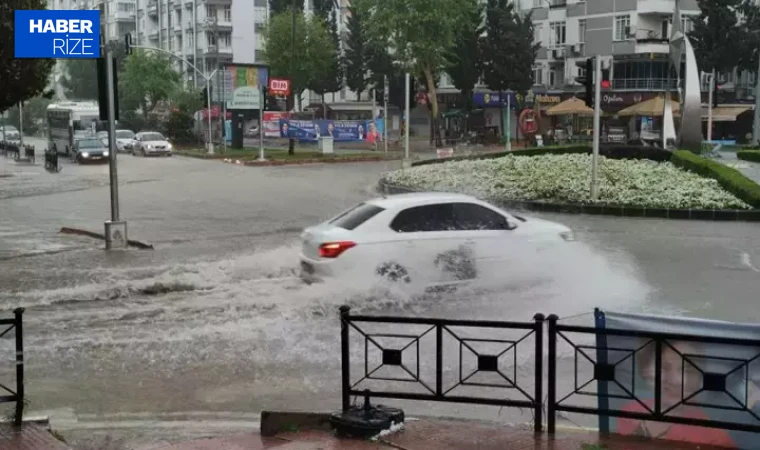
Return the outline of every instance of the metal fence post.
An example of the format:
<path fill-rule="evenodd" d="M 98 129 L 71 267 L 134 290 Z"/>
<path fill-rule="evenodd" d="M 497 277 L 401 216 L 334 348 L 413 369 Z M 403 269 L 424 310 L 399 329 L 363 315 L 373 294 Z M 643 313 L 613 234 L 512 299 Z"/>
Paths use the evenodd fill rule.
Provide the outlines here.
<path fill-rule="evenodd" d="M 341 321 L 341 356 L 342 378 L 342 410 L 345 412 L 349 410 L 350 406 L 350 362 L 349 333 L 350 307 L 344 305 L 339 308 Z"/>
<path fill-rule="evenodd" d="M 534 316 L 535 324 L 535 400 L 536 404 L 535 408 L 534 431 L 541 434 L 543 426 L 543 418 L 542 414 L 543 406 L 543 323 L 546 317 L 542 314 L 538 313 Z"/>
<path fill-rule="evenodd" d="M 556 430 L 556 412 L 555 408 L 556 398 L 556 350 L 557 344 L 556 323 L 558 319 L 558 315 L 552 314 L 548 318 L 548 368 L 547 389 L 548 393 L 547 404 L 547 430 L 550 435 L 554 434 Z"/>
<path fill-rule="evenodd" d="M 443 373 L 443 326 L 440 322 L 436 326 L 436 390 L 435 395 L 439 397 L 443 397 L 443 391 L 442 387 L 443 383 L 442 377 L 443 379 L 442 371 Z"/>
<path fill-rule="evenodd" d="M 16 362 L 16 402 L 15 425 L 21 425 L 23 420 L 23 414 L 25 398 L 24 391 L 24 367 L 23 344 L 23 318 L 24 308 L 18 308 L 14 310 L 15 320 L 15 326 Z"/>

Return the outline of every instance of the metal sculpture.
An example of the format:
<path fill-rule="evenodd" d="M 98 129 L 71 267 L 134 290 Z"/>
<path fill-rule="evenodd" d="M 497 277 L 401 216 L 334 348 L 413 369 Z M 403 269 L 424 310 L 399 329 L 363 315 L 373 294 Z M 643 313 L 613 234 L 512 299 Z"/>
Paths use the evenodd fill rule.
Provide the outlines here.
<path fill-rule="evenodd" d="M 679 82 L 680 124 L 678 128 L 677 143 L 679 148 L 699 153 L 701 149 L 703 138 L 701 129 L 702 123 L 700 81 L 698 68 L 693 48 L 689 39 L 683 31 L 681 25 L 681 14 L 678 0 L 676 0 L 675 11 L 670 39 L 669 67 L 674 68 Z M 663 146 L 667 149 L 670 140 L 674 137 L 674 124 L 672 108 L 669 101 L 665 101 L 663 116 L 664 123 L 663 130 Z M 670 87 L 668 82 L 666 93 L 666 100 L 670 99 Z M 683 78 L 681 72 L 681 61 L 685 62 Z"/>

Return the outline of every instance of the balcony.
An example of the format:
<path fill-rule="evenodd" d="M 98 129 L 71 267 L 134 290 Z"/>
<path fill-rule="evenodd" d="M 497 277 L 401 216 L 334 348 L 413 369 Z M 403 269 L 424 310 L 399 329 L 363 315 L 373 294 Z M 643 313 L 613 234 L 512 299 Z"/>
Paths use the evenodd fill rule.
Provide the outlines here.
<path fill-rule="evenodd" d="M 215 56 L 218 54 L 220 58 L 228 57 L 232 57 L 233 51 L 231 46 L 223 46 L 218 48 L 214 46 L 210 46 L 203 49 L 203 53 L 208 56 Z"/>
<path fill-rule="evenodd" d="M 667 79 L 659 79 L 653 78 L 651 79 L 612 79 L 612 86 L 614 90 L 637 91 L 665 91 L 669 83 Z M 673 90 L 677 89 L 677 80 L 671 79 L 670 82 L 670 89 Z"/>
<path fill-rule="evenodd" d="M 154 30 L 148 33 L 148 39 L 157 41 L 159 38 L 159 34 L 158 30 Z"/>
<path fill-rule="evenodd" d="M 181 9 L 182 4 L 182 0 L 175 0 L 172 5 L 175 10 L 177 10 Z"/>
<path fill-rule="evenodd" d="M 219 20 L 215 23 L 211 22 L 204 22 L 204 28 L 212 32 L 224 31 L 228 32 L 232 31 L 233 26 L 231 20 Z"/>
<path fill-rule="evenodd" d="M 175 34 L 181 34 L 183 30 L 181 23 L 175 23 L 173 26 L 173 30 Z"/>
<path fill-rule="evenodd" d="M 148 15 L 153 16 L 157 16 L 158 14 L 158 6 L 156 1 L 149 1 L 148 4 L 147 9 Z"/>
<path fill-rule="evenodd" d="M 675 10 L 675 0 L 638 0 L 637 12 L 638 10 L 640 15 L 649 15 L 653 14 L 660 15 L 671 15 Z"/>
<path fill-rule="evenodd" d="M 118 22 L 134 22 L 136 17 L 136 13 L 134 12 L 130 12 L 118 11 L 113 14 L 113 16 L 114 20 Z"/>

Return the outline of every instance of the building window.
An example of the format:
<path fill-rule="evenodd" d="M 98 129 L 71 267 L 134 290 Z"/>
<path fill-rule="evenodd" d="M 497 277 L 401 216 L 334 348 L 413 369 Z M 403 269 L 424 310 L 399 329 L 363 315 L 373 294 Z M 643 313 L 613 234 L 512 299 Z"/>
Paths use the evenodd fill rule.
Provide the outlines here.
<path fill-rule="evenodd" d="M 216 46 L 216 37 L 212 34 L 208 33 L 207 36 L 207 45 L 210 47 Z"/>
<path fill-rule="evenodd" d="M 532 73 L 533 73 L 533 84 L 535 85 L 539 85 L 543 84 L 543 71 L 541 66 L 534 66 Z"/>
<path fill-rule="evenodd" d="M 219 37 L 220 47 L 224 48 L 228 48 L 231 46 L 231 42 L 232 38 L 230 32 L 223 32 L 219 34 Z"/>
<path fill-rule="evenodd" d="M 208 19 L 212 19 L 212 20 L 216 18 L 216 7 L 212 5 L 207 5 L 206 12 L 206 16 Z"/>
<path fill-rule="evenodd" d="M 581 43 L 585 43 L 586 31 L 586 21 L 585 19 L 581 19 L 578 23 L 578 37 L 579 35 L 578 42 Z"/>
<path fill-rule="evenodd" d="M 619 16 L 615 18 L 614 29 L 614 41 L 622 41 L 627 40 L 630 33 L 630 18 L 629 14 L 624 16 Z"/>
<path fill-rule="evenodd" d="M 228 5 L 224 7 L 224 18 L 225 22 L 230 22 L 232 14 L 231 13 L 231 7 L 232 6 Z"/>
<path fill-rule="evenodd" d="M 564 46 L 566 41 L 566 25 L 564 21 L 562 22 L 554 22 L 550 24 L 550 48 L 560 48 Z"/>
<path fill-rule="evenodd" d="M 119 2 L 118 5 L 118 11 L 123 12 L 127 12 L 127 13 L 131 12 L 135 12 L 136 8 L 134 3 L 129 3 Z"/>
<path fill-rule="evenodd" d="M 262 62 L 263 60 L 263 53 L 262 51 L 257 49 L 256 51 L 255 49 L 255 55 L 254 57 L 256 62 Z"/>
<path fill-rule="evenodd" d="M 256 34 L 258 34 L 262 33 L 264 28 L 264 24 L 259 22 L 255 22 L 254 25 L 254 30 Z"/>
<path fill-rule="evenodd" d="M 534 27 L 534 43 L 541 43 L 542 41 L 542 32 L 543 28 L 542 24 L 535 24 Z"/>

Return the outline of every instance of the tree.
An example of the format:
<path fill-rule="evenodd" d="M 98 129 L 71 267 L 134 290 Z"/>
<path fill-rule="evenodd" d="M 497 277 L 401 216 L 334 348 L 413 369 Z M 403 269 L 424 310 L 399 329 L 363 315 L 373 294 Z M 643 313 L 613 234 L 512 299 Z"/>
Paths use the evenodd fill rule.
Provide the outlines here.
<path fill-rule="evenodd" d="M 270 9 L 270 13 L 272 17 L 279 14 L 286 12 L 292 9 L 294 5 L 297 11 L 304 11 L 304 0 L 269 0 Z"/>
<path fill-rule="evenodd" d="M 367 40 L 362 28 L 363 27 L 359 13 L 356 9 L 350 7 L 347 28 L 348 33 L 345 45 L 345 51 L 344 60 L 345 64 L 346 86 L 353 91 L 357 93 L 357 101 L 360 100 L 361 93 L 364 91 L 367 85 L 368 58 L 367 49 Z"/>
<path fill-rule="evenodd" d="M 475 87 L 483 75 L 483 64 L 481 48 L 481 42 L 484 29 L 482 24 L 483 8 L 477 0 L 466 0 L 467 14 L 461 18 L 467 24 L 456 37 L 454 49 L 448 54 L 446 72 L 451 79 L 455 87 L 460 90 L 465 102 L 465 109 L 469 111 L 472 107 L 472 94 Z"/>
<path fill-rule="evenodd" d="M 757 29 L 752 30 L 747 26 L 743 26 L 742 16 L 748 17 L 750 26 L 757 26 L 758 7 L 749 0 L 697 0 L 700 11 L 699 16 L 692 18 L 693 28 L 689 34 L 700 69 L 706 72 L 724 72 L 731 71 L 736 67 L 757 70 L 750 66 L 758 49 L 752 45 L 757 45 Z"/>
<path fill-rule="evenodd" d="M 97 65 L 95 60 L 87 59 L 70 59 L 65 61 L 65 69 L 66 73 L 61 80 L 61 84 L 64 88 L 64 93 L 67 98 L 73 100 L 98 100 L 98 88 Z M 124 46 L 121 41 L 111 41 L 107 45 L 112 51 L 118 63 L 118 67 L 122 68 L 126 56 Z"/>
<path fill-rule="evenodd" d="M 485 84 L 494 91 L 504 91 L 511 90 L 524 95 L 531 89 L 533 83 L 532 76 L 532 70 L 540 44 L 533 44 L 534 37 L 533 26 L 530 14 L 522 17 L 515 9 L 513 3 L 506 0 L 488 0 L 486 11 L 486 30 L 487 34 L 482 43 L 484 78 Z"/>
<path fill-rule="evenodd" d="M 330 16 L 334 9 L 334 0 L 312 0 L 313 4 L 313 11 L 315 15 L 321 19 L 326 23 L 328 22 Z"/>
<path fill-rule="evenodd" d="M 384 0 L 379 2 L 374 0 L 357 0 L 357 9 L 362 17 L 367 19 L 364 23 L 372 39 L 381 42 L 385 41 L 394 56 L 407 71 L 421 74 L 429 89 L 430 109 L 433 121 L 434 136 L 437 145 L 442 145 L 439 132 L 439 114 L 435 81 L 437 75 L 446 65 L 446 56 L 453 49 L 456 37 L 461 29 L 465 25 L 461 19 L 466 11 L 462 0 Z"/>
<path fill-rule="evenodd" d="M 149 114 L 162 102 L 167 101 L 177 89 L 181 81 L 181 77 L 174 69 L 173 62 L 168 56 L 155 52 L 137 50 L 126 59 L 123 70 L 119 77 L 120 107 L 123 111 L 130 111 L 140 110 L 144 119 L 148 119 Z"/>
<path fill-rule="evenodd" d="M 46 114 L 47 108 L 51 101 L 50 99 L 43 96 L 40 96 L 23 102 L 23 128 L 24 134 L 29 135 L 39 134 L 43 129 L 46 119 Z M 19 115 L 20 111 L 18 105 L 11 108 L 8 112 L 8 123 L 18 126 L 20 124 Z"/>
<path fill-rule="evenodd" d="M 335 11 L 330 16 L 327 30 L 317 15 L 310 27 L 311 32 L 307 36 L 309 43 L 308 48 L 319 53 L 310 55 L 309 61 L 313 64 L 312 76 L 307 87 L 322 97 L 323 108 L 327 108 L 324 104 L 324 93 L 340 91 L 343 84 L 343 67 Z"/>
<path fill-rule="evenodd" d="M 20 9 L 37 10 L 45 10 L 47 2 L 43 0 L 16 0 L 12 2 L 8 1 L 0 1 L 0 111 L 4 111 L 17 104 L 36 97 L 46 91 L 50 74 L 56 62 L 52 59 L 15 59 L 14 54 L 15 50 L 14 27 L 14 10 Z M 53 96 L 48 91 L 46 95 Z"/>

